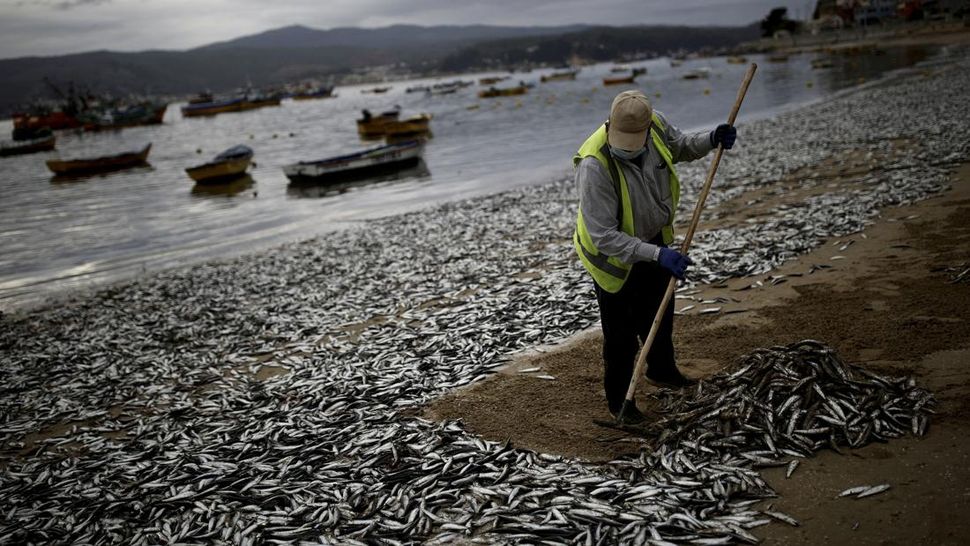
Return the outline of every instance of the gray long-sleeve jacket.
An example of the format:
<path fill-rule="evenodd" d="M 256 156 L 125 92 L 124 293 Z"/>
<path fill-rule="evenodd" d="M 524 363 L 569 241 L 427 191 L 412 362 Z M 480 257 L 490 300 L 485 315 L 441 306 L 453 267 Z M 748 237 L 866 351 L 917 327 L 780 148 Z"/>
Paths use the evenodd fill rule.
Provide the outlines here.
<path fill-rule="evenodd" d="M 669 172 L 652 139 L 647 138 L 647 151 L 631 161 L 613 157 L 627 181 L 634 219 L 635 237 L 622 232 L 617 218 L 618 198 L 608 172 L 595 157 L 586 157 L 577 165 L 575 174 L 580 200 L 580 206 L 589 234 L 598 251 L 630 264 L 640 261 L 657 261 L 660 248 L 647 242 L 659 234 L 662 228 L 670 223 L 674 214 Z M 661 113 L 656 112 L 666 129 L 662 136 L 671 152 L 673 163 L 700 159 L 713 149 L 708 131 L 687 135 L 669 123 Z"/>

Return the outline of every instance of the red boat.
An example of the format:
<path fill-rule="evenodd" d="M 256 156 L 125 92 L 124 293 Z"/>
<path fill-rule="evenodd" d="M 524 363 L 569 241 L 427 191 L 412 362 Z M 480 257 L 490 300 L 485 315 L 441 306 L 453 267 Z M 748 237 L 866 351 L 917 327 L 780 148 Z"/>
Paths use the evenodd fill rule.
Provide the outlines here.
<path fill-rule="evenodd" d="M 53 130 L 66 129 L 81 127 L 82 123 L 78 120 L 76 116 L 62 111 L 54 111 L 52 112 L 16 113 L 13 116 L 14 129 L 13 134 L 14 140 L 27 140 L 35 138 L 36 134 L 46 128 Z"/>

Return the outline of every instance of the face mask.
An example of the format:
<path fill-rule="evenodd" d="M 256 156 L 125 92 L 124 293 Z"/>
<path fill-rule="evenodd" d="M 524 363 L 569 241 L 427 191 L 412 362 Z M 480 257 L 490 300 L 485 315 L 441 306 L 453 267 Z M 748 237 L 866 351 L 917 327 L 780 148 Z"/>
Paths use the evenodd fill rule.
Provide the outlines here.
<path fill-rule="evenodd" d="M 610 151 L 615 157 L 627 160 L 632 160 L 639 156 L 645 151 L 645 147 L 641 147 L 640 149 L 632 151 L 625 150 L 617 148 L 610 146 Z"/>

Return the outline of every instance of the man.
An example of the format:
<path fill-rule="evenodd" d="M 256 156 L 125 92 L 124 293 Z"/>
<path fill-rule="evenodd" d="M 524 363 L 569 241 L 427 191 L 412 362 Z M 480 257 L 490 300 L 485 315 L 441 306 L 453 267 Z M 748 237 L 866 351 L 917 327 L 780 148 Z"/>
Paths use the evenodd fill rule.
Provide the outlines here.
<path fill-rule="evenodd" d="M 682 280 L 692 260 L 667 246 L 673 242 L 673 224 L 681 190 L 672 164 L 702 158 L 719 144 L 730 150 L 736 139 L 736 129 L 724 123 L 709 133 L 683 134 L 652 107 L 646 96 L 638 91 L 624 91 L 612 103 L 609 120 L 588 138 L 573 159 L 580 200 L 574 244 L 581 261 L 593 278 L 603 331 L 604 384 L 610 412 L 616 418 L 622 406 L 632 375 L 639 344 L 645 341 L 671 275 Z M 648 355 L 647 380 L 655 384 L 675 388 L 690 386 L 694 381 L 683 376 L 676 367 L 672 338 L 673 306 L 673 301 L 665 311 L 656 337 Z M 635 424 L 643 421 L 643 414 L 634 406 L 624 413 L 624 423 Z"/>

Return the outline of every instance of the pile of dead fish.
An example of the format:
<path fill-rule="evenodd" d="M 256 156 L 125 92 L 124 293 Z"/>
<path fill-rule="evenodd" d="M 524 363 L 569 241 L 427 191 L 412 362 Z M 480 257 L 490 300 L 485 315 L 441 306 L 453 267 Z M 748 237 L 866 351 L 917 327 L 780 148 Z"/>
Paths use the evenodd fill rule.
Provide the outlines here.
<path fill-rule="evenodd" d="M 926 432 L 935 400 L 929 392 L 916 386 L 914 378 L 887 378 L 842 361 L 833 349 L 814 341 L 804 341 L 785 347 L 775 347 L 757 350 L 743 358 L 735 371 L 716 375 L 702 382 L 687 397 L 681 393 L 665 393 L 662 411 L 671 413 L 658 424 L 664 432 L 659 445 L 688 449 L 714 457 L 725 452 L 738 453 L 756 465 L 775 466 L 784 458 L 805 458 L 826 447 L 838 451 L 840 446 L 858 447 L 874 441 L 882 442 L 910 433 L 921 437 Z"/>
<path fill-rule="evenodd" d="M 458 423 L 432 424 L 401 411 L 484 377 L 516 350 L 558 341 L 595 323 L 598 317 L 589 279 L 574 257 L 569 240 L 577 213 L 573 182 L 566 180 L 367 223 L 364 227 L 235 259 L 162 272 L 23 316 L 0 315 L 0 464 L 0 543 L 290 543 L 531 542 L 536 543 L 753 542 L 750 529 L 787 516 L 760 512 L 751 505 L 771 493 L 747 454 L 773 460 L 774 449 L 786 456 L 830 439 L 851 442 L 890 436 L 903 421 L 921 432 L 928 404 L 875 397 L 884 413 L 860 420 L 842 402 L 863 399 L 873 378 L 851 371 L 849 383 L 829 382 L 829 370 L 804 364 L 798 373 L 818 373 L 810 394 L 784 387 L 783 377 L 765 387 L 740 381 L 730 398 L 738 415 L 729 436 L 719 427 L 708 437 L 686 432 L 640 458 L 598 466 L 519 450 L 471 437 Z M 914 152 L 864 176 L 850 193 L 835 187 L 739 226 L 698 234 L 694 249 L 697 283 L 756 273 L 816 247 L 823 239 L 860 230 L 886 207 L 921 200 L 947 187 L 947 167 L 968 157 L 970 126 L 964 92 L 970 85 L 970 64 L 963 60 L 924 79 L 906 78 L 742 128 L 740 144 L 726 158 L 711 207 L 805 168 L 852 150 L 881 154 L 899 137 L 915 142 Z M 686 197 L 695 193 L 706 165 L 699 162 L 681 169 Z M 724 442 L 742 432 L 753 443 L 736 449 L 713 445 L 715 431 Z M 782 409 L 782 393 L 802 394 L 774 418 L 764 408 Z M 916 392 L 907 385 L 886 381 L 887 392 Z M 799 412 L 793 441 L 785 438 L 793 412 Z M 771 400 L 742 397 L 747 390 Z"/>

